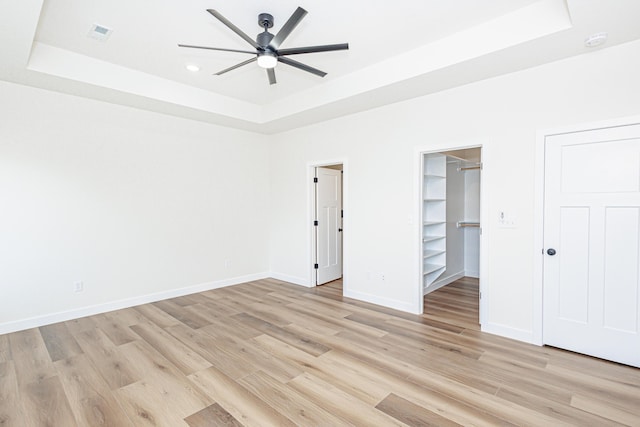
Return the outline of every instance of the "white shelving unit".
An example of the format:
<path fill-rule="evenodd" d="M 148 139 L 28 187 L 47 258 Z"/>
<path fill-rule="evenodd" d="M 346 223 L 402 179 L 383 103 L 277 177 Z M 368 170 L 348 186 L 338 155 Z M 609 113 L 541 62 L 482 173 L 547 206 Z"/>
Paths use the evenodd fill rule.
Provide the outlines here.
<path fill-rule="evenodd" d="M 446 269 L 446 156 L 438 153 L 432 154 L 425 154 L 424 159 L 423 211 L 423 234 L 422 238 L 423 244 L 423 285 L 426 290 Z"/>

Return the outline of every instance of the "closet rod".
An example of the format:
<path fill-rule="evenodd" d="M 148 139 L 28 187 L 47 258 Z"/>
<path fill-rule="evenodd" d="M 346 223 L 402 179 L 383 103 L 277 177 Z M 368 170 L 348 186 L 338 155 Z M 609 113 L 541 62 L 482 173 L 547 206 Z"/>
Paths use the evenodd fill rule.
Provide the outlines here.
<path fill-rule="evenodd" d="M 459 171 L 474 170 L 483 168 L 479 165 L 477 166 L 463 167 L 459 167 L 458 170 Z"/>
<path fill-rule="evenodd" d="M 457 222 L 457 228 L 476 227 L 480 227 L 480 223 L 478 222 L 469 222 L 459 221 L 461 222 Z"/>

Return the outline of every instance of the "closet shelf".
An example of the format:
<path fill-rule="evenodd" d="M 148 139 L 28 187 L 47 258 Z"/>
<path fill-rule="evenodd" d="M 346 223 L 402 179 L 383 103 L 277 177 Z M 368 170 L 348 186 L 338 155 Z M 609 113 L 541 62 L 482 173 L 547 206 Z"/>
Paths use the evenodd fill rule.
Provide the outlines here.
<path fill-rule="evenodd" d="M 423 254 L 424 258 L 425 259 L 429 258 L 442 254 L 443 254 L 447 251 L 441 250 L 424 250 Z"/>
<path fill-rule="evenodd" d="M 443 202 L 447 200 L 444 198 L 425 198 L 424 201 L 429 202 Z"/>
<path fill-rule="evenodd" d="M 423 243 L 433 242 L 434 241 L 438 240 L 445 239 L 445 236 L 438 236 L 428 235 L 423 238 Z"/>
<path fill-rule="evenodd" d="M 437 271 L 445 268 L 445 266 L 444 265 L 430 264 L 424 264 L 423 274 L 426 275 L 433 273 Z"/>
<path fill-rule="evenodd" d="M 426 226 L 435 225 L 444 224 L 447 222 L 445 221 L 424 221 L 424 225 Z"/>
<path fill-rule="evenodd" d="M 436 174 L 424 173 L 425 177 L 431 178 L 444 179 L 447 177 L 445 176 Z"/>

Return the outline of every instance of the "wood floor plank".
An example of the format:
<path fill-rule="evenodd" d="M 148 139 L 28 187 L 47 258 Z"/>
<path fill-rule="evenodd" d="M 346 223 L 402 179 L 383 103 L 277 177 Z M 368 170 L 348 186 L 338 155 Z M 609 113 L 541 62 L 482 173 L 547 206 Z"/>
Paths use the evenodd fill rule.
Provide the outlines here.
<path fill-rule="evenodd" d="M 189 378 L 202 389 L 207 391 L 215 400 L 219 404 L 236 419 L 244 425 L 249 426 L 276 425 L 281 426 L 296 426 L 293 422 L 285 416 L 281 414 L 262 400 L 235 381 L 218 370 L 214 367 L 189 375 Z"/>
<path fill-rule="evenodd" d="M 138 374 L 142 379 L 126 386 L 120 388 L 114 393 L 123 408 L 135 425 L 186 425 L 185 419 L 190 415 L 199 411 L 213 403 L 213 399 L 196 385 L 189 381 L 182 372 L 153 348 L 145 342 L 132 342 L 121 347 L 122 352 L 132 364 L 138 367 Z"/>
<path fill-rule="evenodd" d="M 82 318 L 74 319 L 64 322 L 66 324 L 67 328 L 71 334 L 75 336 L 77 334 L 89 330 L 91 330 L 97 327 L 97 325 L 93 317 L 84 317 Z"/>
<path fill-rule="evenodd" d="M 181 324 L 181 322 L 177 319 L 160 309 L 151 304 L 144 304 L 146 305 L 136 306 L 134 309 L 139 313 L 145 317 L 148 321 L 153 323 L 162 328 L 173 326 Z"/>
<path fill-rule="evenodd" d="M 337 388 L 345 392 L 350 394 L 360 400 L 374 406 L 389 393 L 389 390 L 375 378 L 371 378 L 362 374 L 363 370 L 359 367 L 355 367 L 342 364 L 341 361 L 327 356 L 331 354 L 332 350 L 319 357 L 314 357 L 310 358 L 305 356 L 300 357 L 300 353 L 292 356 L 290 347 L 281 343 L 276 343 L 272 342 L 268 344 L 270 350 L 281 356 L 288 354 L 290 359 L 295 361 L 303 372 L 309 373 L 331 384 Z M 266 342 L 263 338 L 262 343 Z"/>
<path fill-rule="evenodd" d="M 210 427 L 214 426 L 219 427 L 243 427 L 236 419 L 217 403 L 215 403 L 184 419 L 190 427 Z"/>
<path fill-rule="evenodd" d="M 496 399 L 494 395 L 483 391 L 466 387 L 463 383 L 459 383 L 449 378 L 438 375 L 434 375 L 430 370 L 418 368 L 413 370 L 409 374 L 408 378 L 419 384 L 449 396 L 470 406 L 476 407 L 479 411 L 483 410 L 496 416 L 503 420 L 508 420 L 517 425 L 530 425 L 535 422 L 545 425 L 568 426 L 571 424 L 543 413 L 515 404 L 510 401 L 502 399 Z"/>
<path fill-rule="evenodd" d="M 235 354 L 210 335 L 200 330 L 194 330 L 184 325 L 169 327 L 166 330 L 183 343 L 191 348 L 206 360 L 213 366 L 222 371 L 233 379 L 237 379 L 252 372 L 255 372 L 258 368 L 254 366 L 245 358 L 241 355 Z"/>
<path fill-rule="evenodd" d="M 72 411 L 79 425 L 84 426 L 134 426 L 128 418 L 113 395 L 108 385 L 98 373 L 85 354 L 57 361 L 55 365 L 58 372 Z"/>
<path fill-rule="evenodd" d="M 24 416 L 23 413 L 21 395 L 18 386 L 17 378 L 13 362 L 9 361 L 0 363 L 0 426 L 19 426 Z"/>
<path fill-rule="evenodd" d="M 318 378 L 308 373 L 304 373 L 288 383 L 289 386 L 303 395 L 309 400 L 319 402 L 323 402 L 323 408 L 348 423 L 358 426 L 406 426 L 406 424 L 367 404 L 349 394 Z"/>
<path fill-rule="evenodd" d="M 461 425 L 400 397 L 393 394 L 391 394 L 375 406 L 377 409 L 410 426 L 426 426 L 453 427 Z"/>
<path fill-rule="evenodd" d="M 145 316 L 133 307 L 129 307 L 131 308 L 126 308 L 108 312 L 107 314 L 109 318 L 113 319 L 117 319 L 120 325 L 127 326 L 131 326 L 148 320 Z"/>
<path fill-rule="evenodd" d="M 417 405 L 456 423 L 464 425 L 480 425 L 484 426 L 509 425 L 507 421 L 470 406 L 440 392 L 425 387 L 407 379 L 404 370 L 400 369 L 399 372 L 394 372 L 386 367 L 384 363 L 379 367 L 369 363 L 362 364 L 357 357 L 334 351 L 321 356 L 325 358 L 335 358 L 344 364 L 358 367 L 362 375 L 367 375 L 383 384 L 396 395 Z"/>
<path fill-rule="evenodd" d="M 177 367 L 186 375 L 206 368 L 212 366 L 206 359 L 161 328 L 151 323 L 139 323 L 141 324 L 130 326 L 132 330 Z"/>
<path fill-rule="evenodd" d="M 171 316 L 190 327 L 196 329 L 211 324 L 208 320 L 201 317 L 194 313 L 185 311 L 182 306 L 181 306 L 169 300 L 153 303 L 154 306 L 164 311 Z"/>
<path fill-rule="evenodd" d="M 341 317 L 341 321 L 339 321 L 329 318 L 301 311 L 292 306 L 287 306 L 286 315 L 291 319 L 293 324 L 298 325 L 304 325 L 304 327 L 323 335 L 334 335 L 345 329 L 345 323 L 353 325 L 357 328 L 361 325 L 350 322 L 344 322 Z M 359 330 L 361 332 L 371 336 L 377 336 L 384 335 L 385 332 L 366 327 Z"/>
<path fill-rule="evenodd" d="M 82 350 L 79 346 L 67 327 L 66 323 L 59 323 L 40 327 L 39 329 L 51 359 L 53 361 L 64 359 L 82 353 Z"/>
<path fill-rule="evenodd" d="M 596 426 L 614 426 L 619 424 L 608 419 L 603 418 L 570 406 L 570 405 L 555 401 L 547 398 L 547 395 L 540 395 L 529 393 L 525 391 L 508 386 L 504 386 L 497 392 L 496 396 L 502 399 L 508 400 L 521 406 L 529 408 L 541 413 L 551 416 L 556 419 L 560 419 L 569 424 L 576 424 L 588 426 L 592 425 Z"/>
<path fill-rule="evenodd" d="M 222 320 L 213 325 L 209 325 L 200 329 L 204 331 L 214 331 L 241 339 L 249 339 L 262 334 L 263 332 L 239 321 L 232 316 L 223 318 Z"/>
<path fill-rule="evenodd" d="M 116 345 L 120 345 L 140 339 L 141 338 L 130 329 L 126 318 L 121 318 L 111 313 L 106 313 L 94 316 L 98 328 L 107 335 L 110 340 Z"/>
<path fill-rule="evenodd" d="M 387 332 L 364 324 L 352 321 L 344 317 L 337 316 L 318 310 L 314 310 L 313 307 L 297 304 L 291 304 L 287 307 L 290 312 L 298 313 L 300 321 L 296 324 L 303 324 L 313 329 L 317 324 L 324 325 L 330 331 L 340 332 L 346 330 L 372 337 L 379 337 L 387 334 Z M 330 332 L 326 333 L 335 334 Z M 310 324 L 313 326 L 308 326 Z"/>
<path fill-rule="evenodd" d="M 302 373 L 302 369 L 294 363 L 283 358 L 276 357 L 256 345 L 254 341 L 250 340 L 243 340 L 235 337 L 231 334 L 223 332 L 219 329 L 215 330 L 212 328 L 206 327 L 199 330 L 209 335 L 217 342 L 224 342 L 225 349 L 229 352 L 230 356 L 237 360 L 242 360 L 246 361 L 247 366 L 253 366 L 252 370 L 260 370 L 268 372 L 272 377 L 277 379 L 283 383 Z"/>
<path fill-rule="evenodd" d="M 290 419 L 299 426 L 304 426 L 339 425 L 344 422 L 315 403 L 294 392 L 291 388 L 286 385 L 281 383 L 261 370 L 240 379 L 239 381 L 245 388 L 279 412 L 289 414 Z"/>
<path fill-rule="evenodd" d="M 611 420 L 614 422 L 629 426 L 638 425 L 638 411 L 640 408 L 635 408 L 636 410 L 632 412 L 628 410 L 621 408 L 616 405 L 609 402 L 583 396 L 577 394 L 572 397 L 571 404 L 572 407 L 580 409 L 588 413 L 596 415 L 601 419 Z M 606 421 L 601 424 L 604 425 Z M 612 425 L 614 423 L 608 422 Z"/>
<path fill-rule="evenodd" d="M 224 301 L 224 298 L 210 298 L 209 296 L 210 294 L 203 294 L 207 296 L 207 301 L 200 304 L 209 308 L 212 312 L 225 317 L 229 317 L 233 315 L 242 312 L 234 308 L 230 307 L 222 302 L 220 301 Z"/>
<path fill-rule="evenodd" d="M 243 323 L 283 341 L 288 343 L 293 346 L 307 352 L 312 355 L 317 356 L 330 350 L 330 347 L 308 339 L 304 337 L 269 323 L 246 313 L 243 313 L 233 316 L 233 317 Z"/>
<path fill-rule="evenodd" d="M 638 392 L 640 385 L 631 386 L 591 376 L 587 378 L 582 374 L 566 369 L 549 365 L 544 368 L 540 368 L 524 364 L 518 360 L 511 359 L 499 354 L 485 354 L 480 359 L 483 363 L 493 367 L 510 373 L 521 380 L 533 381 L 544 377 L 544 382 L 548 384 L 550 389 L 554 387 L 568 390 L 573 393 L 579 392 L 583 396 L 610 401 L 628 408 L 633 412 L 635 408 L 640 408 L 640 396 Z"/>
<path fill-rule="evenodd" d="M 125 386 L 141 379 L 135 372 L 135 367 L 130 364 L 117 348 L 99 328 L 82 332 L 75 336 L 77 342 L 105 380 L 112 390 Z"/>
<path fill-rule="evenodd" d="M 9 341 L 9 336 L 7 335 L 0 335 L 0 363 L 5 362 L 11 361 L 12 360 L 12 356 Z"/>
<path fill-rule="evenodd" d="M 56 375 L 56 372 L 41 335 L 38 329 L 31 329 L 23 331 L 17 332 L 8 335 L 10 345 L 11 345 L 13 360 L 18 380 L 20 387 L 28 384 L 35 383 Z"/>
<path fill-rule="evenodd" d="M 24 417 L 21 421 L 27 426 L 67 426 L 72 427 L 78 425 L 76 421 L 59 378 L 56 376 L 52 376 L 37 382 L 30 383 L 21 387 L 21 398 L 24 409 Z"/>

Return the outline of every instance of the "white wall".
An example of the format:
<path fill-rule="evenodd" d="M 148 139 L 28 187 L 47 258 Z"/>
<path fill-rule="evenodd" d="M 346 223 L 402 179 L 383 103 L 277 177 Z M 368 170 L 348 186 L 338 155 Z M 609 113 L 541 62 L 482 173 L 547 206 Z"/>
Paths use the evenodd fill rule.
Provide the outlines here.
<path fill-rule="evenodd" d="M 417 310 L 420 292 L 419 263 L 419 221 L 415 220 L 419 197 L 418 152 L 482 144 L 487 208 L 483 234 L 488 246 L 487 278 L 483 298 L 488 298 L 483 329 L 524 340 L 533 340 L 533 261 L 534 149 L 537 130 L 559 126 L 639 114 L 640 110 L 640 54 L 640 42 L 634 42 L 435 94 L 277 135 L 271 154 L 272 199 L 270 251 L 272 271 L 295 277 L 305 278 L 309 267 L 307 163 L 336 158 L 345 158 L 345 294 L 403 309 Z M 517 228 L 498 229 L 496 217 L 499 210 L 509 210 L 518 216 Z M 385 281 L 366 281 L 366 271 L 385 272 Z"/>
<path fill-rule="evenodd" d="M 0 81 L 0 333 L 46 322 L 144 301 L 267 275 L 269 269 L 268 248 L 268 144 L 263 136 L 17 85 Z M 84 293 L 73 293 L 75 281 L 84 281 Z"/>

